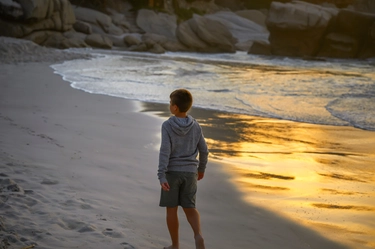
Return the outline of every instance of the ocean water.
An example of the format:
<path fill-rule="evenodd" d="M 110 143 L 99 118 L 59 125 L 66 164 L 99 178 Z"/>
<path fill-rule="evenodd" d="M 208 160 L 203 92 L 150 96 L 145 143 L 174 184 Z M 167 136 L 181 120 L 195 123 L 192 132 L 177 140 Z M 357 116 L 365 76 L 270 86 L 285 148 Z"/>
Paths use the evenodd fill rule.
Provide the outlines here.
<path fill-rule="evenodd" d="M 375 60 L 342 60 L 316 61 L 278 57 L 268 57 L 251 55 L 241 52 L 229 54 L 168 53 L 159 55 L 144 53 L 99 50 L 92 51 L 96 58 L 90 60 L 75 60 L 52 66 L 56 73 L 62 75 L 64 79 L 72 83 L 72 87 L 92 93 L 109 95 L 148 102 L 169 103 L 169 93 L 177 88 L 185 88 L 190 90 L 194 97 L 194 106 L 233 113 L 275 118 L 315 124 L 350 126 L 368 130 L 375 130 Z"/>

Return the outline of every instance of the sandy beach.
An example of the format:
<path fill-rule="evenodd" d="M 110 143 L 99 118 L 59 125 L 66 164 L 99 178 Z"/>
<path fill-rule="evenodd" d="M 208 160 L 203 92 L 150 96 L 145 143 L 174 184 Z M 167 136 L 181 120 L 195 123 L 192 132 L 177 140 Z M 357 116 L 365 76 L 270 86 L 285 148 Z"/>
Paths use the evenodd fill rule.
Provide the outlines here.
<path fill-rule="evenodd" d="M 165 118 L 155 115 L 161 107 L 109 96 L 95 95 L 74 89 L 49 67 L 50 63 L 29 62 L 17 64 L 0 64 L 0 248 L 28 248 L 33 245 L 37 248 L 134 248 L 142 249 L 161 248 L 169 245 L 169 237 L 165 223 L 164 209 L 158 207 L 160 187 L 156 175 L 161 124 Z M 240 158 L 231 156 L 242 152 L 230 147 L 224 148 L 232 140 L 240 142 L 241 138 L 230 135 L 247 126 L 236 122 L 236 128 L 227 129 L 224 134 L 222 127 L 233 122 L 231 117 L 211 111 L 203 111 L 199 114 L 194 110 L 204 127 L 210 127 L 205 134 L 212 149 L 212 154 L 207 169 L 206 177 L 199 183 L 198 208 L 202 217 L 202 228 L 207 248 L 225 249 L 264 248 L 292 249 L 353 248 L 352 244 L 340 243 L 329 235 L 324 236 L 307 224 L 290 218 L 247 199 L 246 190 L 239 185 L 241 163 L 234 161 L 230 163 L 233 174 L 229 172 L 228 163 L 221 162 L 217 157 Z M 194 249 L 193 235 L 181 211 L 181 248 Z M 253 165 L 276 163 L 276 159 L 258 156 Z M 256 132 L 263 131 L 263 138 L 272 136 L 272 130 L 260 125 Z M 324 129 L 324 136 L 339 137 L 338 129 Z M 268 122 L 280 128 L 288 126 L 289 132 L 291 123 L 273 120 Z M 366 145 L 373 146 L 374 132 L 363 132 L 369 141 Z M 309 134 L 298 134 L 301 140 L 309 139 Z M 256 124 L 267 123 L 258 118 Z M 266 146 L 279 146 L 271 142 Z M 372 154 L 365 149 L 362 153 Z M 252 150 L 256 155 L 262 152 Z M 351 137 L 350 130 L 345 136 Z"/>

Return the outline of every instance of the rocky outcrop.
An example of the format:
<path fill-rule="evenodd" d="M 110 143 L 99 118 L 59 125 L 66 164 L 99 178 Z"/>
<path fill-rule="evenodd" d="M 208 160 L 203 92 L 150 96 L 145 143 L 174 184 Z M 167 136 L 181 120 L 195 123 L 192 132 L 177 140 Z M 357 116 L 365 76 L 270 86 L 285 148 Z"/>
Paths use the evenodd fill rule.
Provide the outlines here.
<path fill-rule="evenodd" d="M 3 4 L 7 2 L 0 2 L 1 16 L 7 18 L 0 18 L 0 35 L 20 38 L 30 34 L 34 31 L 45 30 L 50 30 L 63 32 L 71 29 L 76 20 L 71 4 L 68 0 L 27 0 L 23 0 L 18 3 L 10 2 L 13 4 Z"/>
<path fill-rule="evenodd" d="M 125 32 L 121 28 L 116 26 L 112 21 L 111 17 L 108 15 L 98 11 L 86 8 L 80 7 L 75 6 L 74 9 L 75 17 L 76 15 L 77 20 L 90 24 L 94 33 L 103 34 L 116 35 L 120 35 L 124 33 Z"/>
<path fill-rule="evenodd" d="M 121 49 L 132 51 L 144 51 L 156 53 L 163 53 L 167 51 L 189 51 L 209 53 L 226 53 L 241 50 L 256 54 L 291 56 L 308 58 L 321 57 L 350 58 L 366 58 L 375 57 L 375 6 L 373 0 L 357 0 L 356 4 L 346 9 L 339 9 L 331 4 L 317 5 L 299 1 L 284 3 L 273 1 L 269 10 L 242 10 L 233 12 L 216 5 L 214 0 L 206 1 L 195 1 L 191 2 L 186 0 L 164 1 L 164 8 L 170 14 L 143 9 L 133 13 L 127 9 L 121 13 L 117 10 L 107 9 L 105 13 L 82 7 L 72 6 L 68 0 L 0 0 L 0 36 L 16 37 L 30 40 L 40 45 L 58 48 L 83 47 L 89 46 L 103 48 L 121 47 Z M 195 15 L 190 19 L 182 22 L 173 12 L 177 10 L 190 10 L 194 8 L 194 13 L 207 13 L 203 15 Z"/>
<path fill-rule="evenodd" d="M 320 6 L 299 1 L 293 1 L 289 3 L 272 2 L 266 22 L 267 27 L 270 32 L 269 42 L 272 55 L 312 58 L 317 57 L 348 58 L 366 58 L 375 57 L 375 40 L 372 31 L 375 24 L 375 14 L 364 13 L 353 10 L 353 8 L 341 9 Z M 249 49 L 249 53 L 266 54 L 270 54 L 264 43 L 259 42 Z M 363 0 L 362 5 L 364 2 L 369 3 Z"/>
<path fill-rule="evenodd" d="M 278 2 L 272 2 L 268 17 L 266 21 L 268 29 L 270 32 L 269 40 L 271 44 L 272 53 L 275 55 L 294 56 L 300 57 L 307 56 L 314 56 L 318 52 L 321 41 L 328 28 L 333 17 L 335 17 L 338 13 L 338 9 L 325 8 L 320 6 L 297 1 L 293 1 L 292 3 L 283 4 Z"/>

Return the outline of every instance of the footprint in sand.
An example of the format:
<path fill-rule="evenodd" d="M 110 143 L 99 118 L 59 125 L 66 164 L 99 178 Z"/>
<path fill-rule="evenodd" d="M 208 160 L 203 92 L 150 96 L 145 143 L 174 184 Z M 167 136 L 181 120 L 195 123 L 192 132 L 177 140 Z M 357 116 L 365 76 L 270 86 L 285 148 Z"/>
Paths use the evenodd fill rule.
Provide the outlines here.
<path fill-rule="evenodd" d="M 135 249 L 135 247 L 126 242 L 121 243 L 122 246 L 124 246 L 124 249 Z"/>
<path fill-rule="evenodd" d="M 112 230 L 114 229 L 108 228 L 106 229 L 102 232 L 105 236 L 107 236 L 113 238 L 122 238 L 125 236 L 120 232 L 116 232 Z"/>
<path fill-rule="evenodd" d="M 42 180 L 41 184 L 46 185 L 55 185 L 59 183 L 57 180 L 47 179 L 43 179 L 43 182 Z"/>

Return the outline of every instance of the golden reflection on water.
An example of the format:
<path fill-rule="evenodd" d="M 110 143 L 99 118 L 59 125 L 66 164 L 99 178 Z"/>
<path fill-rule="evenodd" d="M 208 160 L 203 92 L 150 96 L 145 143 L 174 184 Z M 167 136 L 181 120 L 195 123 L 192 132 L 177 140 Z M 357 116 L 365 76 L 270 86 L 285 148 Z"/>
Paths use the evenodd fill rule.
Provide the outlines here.
<path fill-rule="evenodd" d="M 203 128 L 206 139 L 209 146 L 212 159 L 217 159 L 226 165 L 225 169 L 231 177 L 231 181 L 244 195 L 244 200 L 256 205 L 261 205 L 281 215 L 295 220 L 321 233 L 328 238 L 347 244 L 354 248 L 375 248 L 375 132 L 365 131 L 349 127 L 325 126 L 300 123 L 217 112 L 198 109 L 194 109 L 190 112 L 200 123 Z M 145 111 L 159 111 L 164 109 L 154 104 L 145 104 Z M 169 113 L 159 113 L 166 118 Z"/>
<path fill-rule="evenodd" d="M 244 193 L 245 200 L 255 204 L 264 206 L 307 225 L 332 239 L 349 244 L 353 248 L 375 248 L 375 132 L 364 131 L 348 127 L 339 127 L 315 125 L 251 117 L 242 115 L 222 114 L 219 118 L 231 120 L 226 128 L 234 130 L 238 137 L 233 141 L 218 140 L 211 136 L 208 141 L 210 148 L 214 148 L 214 154 L 221 158 L 223 162 L 228 164 L 227 170 L 236 186 Z M 216 123 L 206 123 L 201 120 L 206 128 L 211 125 L 216 127 Z M 232 122 L 233 118 L 239 122 Z"/>

